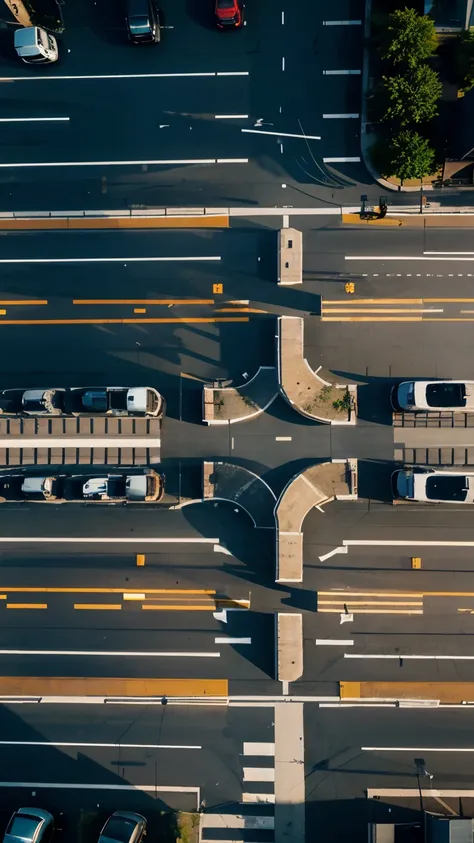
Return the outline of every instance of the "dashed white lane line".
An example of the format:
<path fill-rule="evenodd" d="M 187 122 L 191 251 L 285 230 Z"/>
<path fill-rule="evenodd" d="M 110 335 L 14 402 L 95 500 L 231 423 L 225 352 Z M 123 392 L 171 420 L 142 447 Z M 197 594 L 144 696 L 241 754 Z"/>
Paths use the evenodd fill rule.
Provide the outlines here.
<path fill-rule="evenodd" d="M 362 654 L 344 653 L 344 659 L 368 659 L 377 660 L 381 659 L 398 660 L 425 660 L 440 661 L 438 660 L 452 661 L 457 660 L 470 661 L 474 660 L 474 656 L 446 655 L 409 655 L 400 653 L 398 654 Z"/>
<path fill-rule="evenodd" d="M 0 118 L 0 123 L 20 123 L 31 122 L 35 123 L 40 122 L 69 122 L 71 118 L 67 117 L 38 117 L 34 118 Z"/>
<path fill-rule="evenodd" d="M 285 57 L 282 57 L 282 71 L 285 71 Z"/>
<path fill-rule="evenodd" d="M 474 748 L 466 747 L 453 747 L 449 748 L 445 747 L 423 747 L 419 748 L 411 747 L 388 747 L 384 746 L 378 747 L 362 746 L 360 751 L 376 751 L 399 752 L 466 752 L 474 752 Z"/>
<path fill-rule="evenodd" d="M 164 786 L 153 784 L 148 785 L 136 784 L 131 785 L 117 784 L 96 784 L 72 782 L 71 783 L 57 782 L 48 782 L 4 781 L 0 783 L 0 788 L 22 788 L 34 790 L 39 788 L 54 789 L 61 789 L 103 791 L 115 790 L 118 791 L 139 791 L 148 793 L 161 792 L 178 792 L 199 794 L 199 788 L 194 786 Z"/>
<path fill-rule="evenodd" d="M 284 11 L 282 11 L 281 16 L 281 24 L 284 25 L 285 23 L 285 15 Z"/>
<path fill-rule="evenodd" d="M 70 543 L 75 544 L 79 543 L 92 544 L 96 543 L 109 544 L 122 543 L 135 544 L 164 544 L 171 543 L 182 544 L 192 543 L 219 544 L 219 538 L 206 538 L 202 537 L 190 538 L 172 538 L 150 537 L 146 538 L 109 536 L 107 537 L 86 537 L 82 536 L 78 537 L 68 535 L 60 537 L 10 537 L 0 536 L 0 544 L 7 543 L 32 544 L 41 543 L 54 543 L 59 544 Z"/>
<path fill-rule="evenodd" d="M 214 638 L 215 644 L 226 644 L 247 645 L 251 644 L 252 640 L 249 636 L 248 638 L 242 637 L 243 638 L 235 637 L 229 637 L 223 636 Z"/>
<path fill-rule="evenodd" d="M 199 745 L 174 745 L 152 744 L 103 743 L 67 742 L 49 741 L 0 741 L 0 746 L 7 746 L 28 747 L 32 746 L 41 747 L 85 748 L 138 749 L 174 749 L 199 750 L 203 747 Z"/>
<path fill-rule="evenodd" d="M 361 161 L 360 157 L 323 157 L 323 163 L 357 163 Z M 345 259 L 348 260 L 347 256 Z"/>
<path fill-rule="evenodd" d="M 249 115 L 247 114 L 218 114 L 214 115 L 215 119 L 248 119 Z"/>
<path fill-rule="evenodd" d="M 101 80 L 124 79 L 165 78 L 205 78 L 250 76 L 249 71 L 223 71 L 219 72 L 200 72 L 178 73 L 152 73 L 118 74 L 82 75 L 52 76 L 38 75 L 15 77 L 0 77 L 0 82 L 27 82 L 40 80 L 53 82 L 58 81 L 81 80 Z"/>
<path fill-rule="evenodd" d="M 0 259 L 0 264 L 21 264 L 82 263 L 97 263 L 120 262 L 124 263 L 141 262 L 208 261 L 220 261 L 222 256 L 193 256 L 172 257 L 150 256 L 148 257 L 134 256 L 132 257 L 89 257 L 57 258 L 50 258 Z"/>
<path fill-rule="evenodd" d="M 248 163 L 248 158 L 234 158 L 230 159 L 220 158 L 210 158 L 208 159 L 165 159 L 106 161 L 38 162 L 26 162 L 0 163 L 0 168 L 42 168 L 65 167 L 129 166 L 162 166 L 185 165 L 198 165 L 232 163 Z"/>
<path fill-rule="evenodd" d="M 361 25 L 363 21 L 359 20 L 326 20 L 328 21 L 323 21 L 323 25 L 327 26 L 344 25 Z"/>
<path fill-rule="evenodd" d="M 354 645 L 354 640 L 350 639 L 316 639 L 315 642 L 316 646 L 323 646 L 327 645 L 334 646 L 349 646 Z"/>
<path fill-rule="evenodd" d="M 350 70 L 341 69 L 337 70 L 323 70 L 323 75 L 361 75 L 361 70 L 356 69 Z"/>
<path fill-rule="evenodd" d="M 325 119 L 357 119 L 360 115 L 357 113 L 329 113 L 321 115 Z"/>
<path fill-rule="evenodd" d="M 474 261 L 474 255 L 470 252 L 471 256 L 467 256 L 459 257 L 451 255 L 445 257 L 428 255 L 428 254 L 413 256 L 390 255 L 386 256 L 345 256 L 345 260 L 362 261 L 427 261 L 436 261 L 469 262 Z"/>

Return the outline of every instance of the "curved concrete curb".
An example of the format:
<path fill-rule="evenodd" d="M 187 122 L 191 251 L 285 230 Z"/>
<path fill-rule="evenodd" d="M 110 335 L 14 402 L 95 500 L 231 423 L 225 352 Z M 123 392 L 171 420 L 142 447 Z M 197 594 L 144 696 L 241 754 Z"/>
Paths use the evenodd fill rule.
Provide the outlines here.
<path fill-rule="evenodd" d="M 203 391 L 203 422 L 209 425 L 220 425 L 234 423 L 249 420 L 264 412 L 279 394 L 279 384 L 275 367 L 261 366 L 253 377 L 248 381 L 237 387 L 217 387 L 205 385 Z"/>
<path fill-rule="evenodd" d="M 357 487 L 357 459 L 343 459 L 314 465 L 299 473 L 290 480 L 281 494 L 275 508 L 275 515 L 277 526 L 276 582 L 303 582 L 303 535 L 301 530 L 304 519 L 311 509 L 334 500 L 356 500 L 358 496 Z"/>
<path fill-rule="evenodd" d="M 235 503 L 247 513 L 255 527 L 271 529 L 275 528 L 274 510 L 276 501 L 276 496 L 266 482 L 260 477 L 249 470 L 240 466 L 223 462 L 214 462 L 204 461 L 203 466 L 203 500 L 211 499 Z"/>
<path fill-rule="evenodd" d="M 280 316 L 278 320 L 278 328 L 277 337 L 278 377 L 282 394 L 293 408 L 302 415 L 315 421 L 336 425 L 355 425 L 357 414 L 357 385 L 331 383 L 324 380 L 313 371 L 304 357 L 304 320 L 299 317 Z M 350 396 L 350 409 L 342 412 L 333 408 L 333 402 L 344 397 L 348 392 Z"/>

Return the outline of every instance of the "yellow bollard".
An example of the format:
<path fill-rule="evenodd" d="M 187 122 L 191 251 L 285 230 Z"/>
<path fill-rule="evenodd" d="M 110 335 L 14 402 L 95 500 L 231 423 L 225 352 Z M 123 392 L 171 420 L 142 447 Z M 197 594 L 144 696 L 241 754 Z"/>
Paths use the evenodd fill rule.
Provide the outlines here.
<path fill-rule="evenodd" d="M 421 557 L 411 557 L 411 568 L 414 569 L 421 569 L 421 564 L 422 562 Z"/>
<path fill-rule="evenodd" d="M 136 565 L 139 566 L 145 566 L 145 554 L 137 554 L 136 557 Z"/>

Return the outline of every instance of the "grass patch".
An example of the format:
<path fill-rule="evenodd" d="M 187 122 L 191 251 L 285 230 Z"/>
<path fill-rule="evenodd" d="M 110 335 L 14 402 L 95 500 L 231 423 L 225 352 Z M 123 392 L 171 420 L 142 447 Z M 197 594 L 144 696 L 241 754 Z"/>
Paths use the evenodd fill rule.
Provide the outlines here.
<path fill-rule="evenodd" d="M 198 843 L 199 839 L 200 814 L 196 812 L 172 811 L 163 811 L 160 817 L 159 830 L 159 834 L 158 838 L 161 843 Z"/>

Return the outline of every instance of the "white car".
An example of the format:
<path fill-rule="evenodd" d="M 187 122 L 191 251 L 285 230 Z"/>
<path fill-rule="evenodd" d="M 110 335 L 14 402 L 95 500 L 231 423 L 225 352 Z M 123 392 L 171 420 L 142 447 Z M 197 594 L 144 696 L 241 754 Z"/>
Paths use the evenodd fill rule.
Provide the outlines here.
<path fill-rule="evenodd" d="M 399 411 L 418 412 L 439 412 L 443 411 L 464 412 L 474 409 L 474 381 L 447 380 L 449 381 L 407 381 L 394 386 L 391 393 L 391 403 L 394 410 Z"/>
<path fill-rule="evenodd" d="M 395 471 L 392 476 L 392 489 L 394 498 L 430 503 L 474 504 L 474 471 L 427 470 L 408 468 Z"/>

